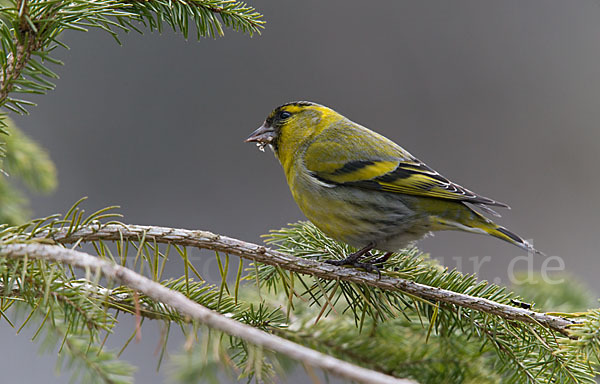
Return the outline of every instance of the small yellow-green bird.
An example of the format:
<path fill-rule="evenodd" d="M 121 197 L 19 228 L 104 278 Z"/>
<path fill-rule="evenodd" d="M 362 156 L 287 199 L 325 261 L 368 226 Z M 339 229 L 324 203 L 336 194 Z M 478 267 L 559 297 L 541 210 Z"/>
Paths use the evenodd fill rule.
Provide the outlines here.
<path fill-rule="evenodd" d="M 245 142 L 256 142 L 262 150 L 268 144 L 283 167 L 293 197 L 306 217 L 326 235 L 360 249 L 343 260 L 332 262 L 337 265 L 351 265 L 373 270 L 375 265 L 384 261 L 394 252 L 432 231 L 447 230 L 458 230 L 494 236 L 529 251 L 538 253 L 530 243 L 475 211 L 472 207 L 476 207 L 488 213 L 498 216 L 489 206 L 508 207 L 508 205 L 477 194 L 450 181 L 387 138 L 352 121 L 329 108 L 312 102 L 300 101 L 282 105 L 273 110 L 262 124 Z M 369 253 L 373 249 L 388 251 L 386 255 L 371 264 L 358 262 L 360 257 Z"/>

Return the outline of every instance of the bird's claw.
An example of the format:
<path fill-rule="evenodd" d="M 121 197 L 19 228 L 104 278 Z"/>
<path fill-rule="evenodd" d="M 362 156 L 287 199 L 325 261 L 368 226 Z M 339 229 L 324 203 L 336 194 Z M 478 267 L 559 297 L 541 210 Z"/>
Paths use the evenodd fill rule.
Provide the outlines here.
<path fill-rule="evenodd" d="M 388 252 L 381 256 L 371 262 L 374 266 L 383 266 L 384 263 L 390 258 L 393 253 L 392 252 Z"/>

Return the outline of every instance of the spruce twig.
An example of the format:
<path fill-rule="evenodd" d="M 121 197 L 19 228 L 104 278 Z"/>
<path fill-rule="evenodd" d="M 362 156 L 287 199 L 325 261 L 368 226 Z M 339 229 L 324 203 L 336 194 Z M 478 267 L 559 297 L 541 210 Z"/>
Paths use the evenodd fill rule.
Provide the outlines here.
<path fill-rule="evenodd" d="M 505 319 L 543 326 L 567 336 L 569 327 L 579 323 L 578 319 L 573 319 L 556 316 L 495 302 L 490 300 L 421 284 L 405 279 L 364 272 L 356 269 L 340 267 L 283 253 L 255 244 L 201 230 L 190 230 L 153 226 L 108 224 L 102 227 L 83 227 L 69 234 L 64 229 L 51 234 L 52 239 L 62 244 L 68 244 L 80 241 L 86 242 L 102 240 L 139 240 L 143 236 L 155 242 L 202 248 L 226 253 L 280 268 L 329 280 L 340 280 L 387 290 L 404 292 L 426 300 L 451 304 L 495 315 Z"/>
<path fill-rule="evenodd" d="M 82 269 L 88 273 L 100 273 L 106 278 L 112 281 L 117 281 L 158 301 L 163 303 L 192 318 L 212 328 L 247 341 L 254 345 L 261 346 L 288 356 L 294 359 L 324 370 L 341 377 L 364 383 L 377 384 L 410 384 L 414 382 L 408 380 L 400 379 L 354 365 L 241 323 L 211 310 L 194 302 L 181 293 L 172 290 L 129 269 L 98 258 L 83 252 L 67 249 L 60 246 L 39 244 L 6 244 L 0 251 L 0 257 L 20 260 L 24 258 L 58 262 Z"/>

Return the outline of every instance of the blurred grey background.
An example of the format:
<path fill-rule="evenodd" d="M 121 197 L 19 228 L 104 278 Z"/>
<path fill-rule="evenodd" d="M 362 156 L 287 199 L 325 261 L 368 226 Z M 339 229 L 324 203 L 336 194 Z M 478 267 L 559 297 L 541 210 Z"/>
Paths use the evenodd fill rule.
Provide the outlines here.
<path fill-rule="evenodd" d="M 54 92 L 38 98 L 30 116 L 16 119 L 19 126 L 48 149 L 59 170 L 60 189 L 50 196 L 33 196 L 36 217 L 66 211 L 79 197 L 90 196 L 85 206 L 90 210 L 113 204 L 120 205 L 126 223 L 205 229 L 258 243 L 260 234 L 303 218 L 289 193 L 282 170 L 274 157 L 242 142 L 264 119 L 271 109 L 287 101 L 309 100 L 328 105 L 348 117 L 391 138 L 449 178 L 477 192 L 512 205 L 499 222 L 534 242 L 537 248 L 564 261 L 564 270 L 599 292 L 600 205 L 597 200 L 600 190 L 600 4 L 596 1 L 444 0 L 363 2 L 359 1 L 251 1 L 268 22 L 263 34 L 253 38 L 227 30 L 225 38 L 185 41 L 179 33 L 120 34 L 123 46 L 101 31 L 66 33 L 63 39 L 72 49 L 57 52 L 67 65 L 55 69 L 61 77 Z M 450 267 L 466 272 L 478 271 L 481 278 L 509 285 L 509 267 L 526 268 L 525 260 L 511 263 L 524 251 L 498 240 L 470 234 L 442 233 L 422 241 L 419 245 Z M 68 381 L 68 375 L 52 376 L 55 356 L 43 355 L 30 366 L 39 346 L 2 323 L 0 333 L 3 345 L 0 371 L 26 382 L 62 383 Z M 158 325 L 145 325 L 142 343 L 130 347 L 124 357 L 141 367 L 136 377 L 140 383 L 168 382 L 163 373 L 155 373 Z M 123 337 L 128 337 L 133 325 L 124 322 Z M 544 259 L 535 257 L 533 269 L 539 271 Z M 172 350 L 177 350 L 181 339 L 174 338 Z M 294 382 L 309 382 L 299 373 Z"/>

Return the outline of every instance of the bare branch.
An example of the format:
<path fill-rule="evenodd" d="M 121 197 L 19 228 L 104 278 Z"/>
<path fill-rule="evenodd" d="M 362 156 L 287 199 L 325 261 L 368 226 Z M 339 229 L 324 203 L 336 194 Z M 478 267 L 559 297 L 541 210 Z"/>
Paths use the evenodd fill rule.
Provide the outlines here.
<path fill-rule="evenodd" d="M 89 226 L 69 234 L 66 229 L 52 234 L 54 241 L 65 244 L 81 241 L 86 242 L 100 240 L 122 240 L 139 241 L 142 237 L 160 243 L 169 243 L 213 250 L 226 253 L 299 273 L 307 274 L 330 280 L 341 280 L 380 288 L 386 290 L 398 290 L 434 302 L 441 302 L 492 314 L 506 319 L 541 325 L 568 336 L 568 328 L 578 321 L 511 306 L 485 299 L 425 285 L 408 280 L 363 272 L 357 269 L 340 267 L 283 253 L 255 244 L 201 230 L 190 230 L 151 226 L 110 224 L 101 227 Z"/>
<path fill-rule="evenodd" d="M 60 262 L 92 272 L 101 272 L 106 278 L 117 281 L 175 309 L 180 312 L 212 328 L 245 340 L 252 344 L 264 347 L 270 350 L 281 353 L 293 359 L 324 370 L 341 377 L 363 383 L 400 384 L 415 384 L 409 380 L 400 379 L 354 365 L 292 342 L 275 335 L 270 334 L 236 321 L 200 305 L 192 301 L 180 293 L 169 289 L 129 269 L 81 252 L 54 245 L 30 244 L 7 244 L 0 249 L 0 256 L 13 259 L 20 259 L 25 258 Z"/>

